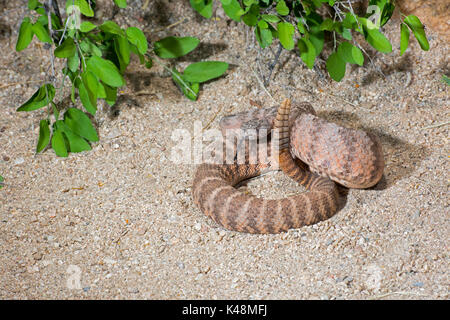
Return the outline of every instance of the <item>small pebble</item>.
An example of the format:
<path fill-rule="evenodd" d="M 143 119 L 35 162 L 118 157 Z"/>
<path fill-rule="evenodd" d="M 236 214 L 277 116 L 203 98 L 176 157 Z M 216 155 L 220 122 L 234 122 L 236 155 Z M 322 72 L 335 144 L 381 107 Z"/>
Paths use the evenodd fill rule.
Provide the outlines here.
<path fill-rule="evenodd" d="M 116 262 L 116 260 L 109 258 L 105 258 L 103 259 L 104 263 L 109 264 L 115 264 Z"/>
<path fill-rule="evenodd" d="M 143 235 L 147 232 L 147 228 L 145 227 L 138 227 L 138 230 L 137 231 L 139 235 Z"/>
<path fill-rule="evenodd" d="M 136 294 L 139 293 L 139 289 L 134 287 L 131 287 L 126 290 L 130 293 Z"/>
<path fill-rule="evenodd" d="M 24 158 L 20 157 L 18 158 L 13 162 L 18 165 L 24 163 Z"/>
<path fill-rule="evenodd" d="M 201 229 L 201 224 L 200 223 L 196 223 L 194 226 L 194 228 L 196 231 L 200 231 Z"/>
<path fill-rule="evenodd" d="M 38 252 L 34 253 L 33 256 L 34 260 L 41 260 L 43 256 L 42 253 Z"/>

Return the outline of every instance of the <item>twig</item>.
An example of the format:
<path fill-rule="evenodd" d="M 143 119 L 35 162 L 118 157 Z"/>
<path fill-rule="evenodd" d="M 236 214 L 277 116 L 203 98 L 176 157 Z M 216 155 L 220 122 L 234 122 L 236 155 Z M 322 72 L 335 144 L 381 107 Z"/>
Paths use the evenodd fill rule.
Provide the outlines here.
<path fill-rule="evenodd" d="M 407 80 L 406 79 L 405 87 L 409 87 L 409 86 L 411 83 L 412 79 L 411 72 L 407 72 L 406 74 Z"/>
<path fill-rule="evenodd" d="M 369 299 L 374 300 L 380 299 L 391 295 L 408 295 L 425 296 L 429 296 L 425 294 L 423 294 L 412 292 L 406 292 L 398 291 L 396 292 L 392 292 L 385 294 L 377 296 L 372 297 Z"/>
<path fill-rule="evenodd" d="M 127 228 L 126 230 L 125 230 L 119 235 L 117 239 L 113 240 L 114 243 L 118 244 L 123 236 L 127 234 L 129 231 Z"/>
<path fill-rule="evenodd" d="M 150 0 L 146 0 L 143 6 L 142 7 L 142 11 L 143 11 L 148 7 L 149 1 Z"/>
<path fill-rule="evenodd" d="M 57 17 L 61 22 L 63 21 L 60 13 L 58 4 L 57 0 L 53 0 L 52 2 L 52 6 L 56 16 L 57 16 Z"/>
<path fill-rule="evenodd" d="M 265 80 L 264 81 L 265 86 L 267 86 L 269 85 L 269 81 L 273 71 L 275 67 L 278 62 L 280 56 L 282 52 L 282 48 L 283 50 L 281 43 L 279 43 L 278 51 L 276 53 L 273 61 L 269 66 L 269 73 Z"/>
<path fill-rule="evenodd" d="M 324 93 L 328 95 L 330 95 L 334 97 L 338 98 L 347 103 L 355 107 L 359 107 L 358 106 L 351 102 L 337 95 L 335 95 L 331 93 L 323 91 L 321 92 Z"/>
<path fill-rule="evenodd" d="M 344 8 L 347 8 L 351 13 L 355 19 L 357 23 L 358 27 L 358 28 L 362 29 L 360 24 L 358 18 L 354 12 L 353 8 L 351 4 L 350 0 L 347 0 L 349 8 L 348 6 L 348 8 L 343 4 L 342 4 Z"/>
<path fill-rule="evenodd" d="M 264 84 L 258 76 L 254 69 L 251 67 L 250 67 L 252 71 L 258 82 L 262 88 L 272 100 L 276 105 L 277 102 L 276 101 L 269 92 L 264 85 Z"/>
<path fill-rule="evenodd" d="M 180 76 L 175 73 L 163 63 L 158 60 L 160 59 L 156 56 L 152 57 L 157 59 L 153 59 L 153 61 L 154 61 L 168 71 L 181 82 L 183 86 L 195 96 L 197 97 L 197 95 L 186 83 Z"/>
<path fill-rule="evenodd" d="M 423 129 L 430 129 L 439 127 L 444 126 L 450 124 L 450 121 L 449 121 L 442 123 L 429 126 L 422 128 Z"/>
<path fill-rule="evenodd" d="M 202 132 L 208 129 L 217 116 L 222 110 L 223 108 L 223 103 L 220 108 L 216 112 L 213 117 L 202 130 Z"/>
<path fill-rule="evenodd" d="M 182 19 L 170 25 L 163 28 L 159 29 L 155 31 L 152 32 L 158 32 L 168 29 L 172 28 L 182 23 L 188 22 L 190 20 L 187 18 L 183 18 L 185 19 Z M 148 31 L 147 29 L 146 31 Z"/>
<path fill-rule="evenodd" d="M 52 29 L 51 10 L 52 5 L 53 7 L 52 0 L 48 0 L 48 1 L 47 5 L 44 5 L 44 8 L 47 14 L 48 22 L 48 26 L 50 35 L 53 40 L 54 32 Z M 55 83 L 56 79 L 54 65 L 54 57 L 52 52 L 50 55 L 51 66 L 52 76 L 52 80 L 51 82 Z"/>
<path fill-rule="evenodd" d="M 144 95 L 156 95 L 155 92 L 145 91 L 147 90 L 142 90 L 134 93 L 139 96 Z"/>

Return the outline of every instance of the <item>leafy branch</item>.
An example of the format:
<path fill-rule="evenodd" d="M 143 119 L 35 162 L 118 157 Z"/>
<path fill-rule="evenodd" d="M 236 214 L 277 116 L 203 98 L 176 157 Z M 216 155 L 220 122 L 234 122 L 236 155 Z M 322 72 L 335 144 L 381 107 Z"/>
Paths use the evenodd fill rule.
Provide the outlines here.
<path fill-rule="evenodd" d="M 346 64 L 356 64 L 362 66 L 364 62 L 364 50 L 354 39 L 353 33 L 360 33 L 371 46 L 378 51 L 384 53 L 392 53 L 392 46 L 390 42 L 381 31 L 381 27 L 385 25 L 391 18 L 395 8 L 395 0 L 370 0 L 365 15 L 359 16 L 355 13 L 350 0 L 239 0 L 218 0 L 227 16 L 237 22 L 242 22 L 253 29 L 256 38 L 261 48 L 265 48 L 271 45 L 275 39 L 278 39 L 283 48 L 290 51 L 297 46 L 301 59 L 309 69 L 313 68 L 316 60 L 323 51 L 326 33 L 331 33 L 333 40 L 333 50 L 326 60 L 326 67 L 330 77 L 336 81 L 340 81 L 345 76 Z M 423 25 L 417 17 L 413 15 L 405 16 L 400 26 L 401 30 L 400 52 L 401 56 L 409 46 L 410 29 L 424 51 L 429 50 L 429 46 L 425 33 Z M 214 4 L 214 0 L 190 0 L 191 5 L 198 13 L 206 18 L 211 18 Z M 318 12 L 328 12 L 331 17 L 326 17 Z M 318 11 L 323 7 L 327 7 L 329 9 Z"/>
<path fill-rule="evenodd" d="M 201 83 L 219 77 L 225 73 L 228 68 L 228 63 L 217 61 L 204 61 L 191 64 L 181 73 L 175 67 L 169 68 L 162 59 L 174 59 L 186 55 L 197 47 L 201 41 L 194 37 L 168 37 L 149 44 L 142 30 L 136 27 L 122 28 L 113 21 L 108 20 L 98 25 L 88 21 L 83 21 L 83 17 L 93 18 L 95 14 L 96 1 L 76 0 L 67 0 L 64 12 L 64 21 L 56 0 L 48 0 L 43 3 L 36 0 L 28 0 L 28 8 L 36 13 L 29 17 L 25 17 L 20 26 L 16 47 L 16 51 L 21 51 L 28 47 L 35 36 L 49 49 L 55 47 L 50 54 L 51 72 L 47 82 L 42 85 L 17 111 L 32 111 L 47 107 L 47 117 L 39 122 L 39 135 L 36 149 L 37 153 L 42 152 L 49 144 L 58 156 L 67 157 L 69 152 L 78 152 L 91 150 L 91 143 L 100 140 L 89 115 L 96 116 L 98 99 L 103 99 L 108 105 L 113 106 L 117 99 L 118 89 L 126 84 L 124 73 L 130 62 L 131 54 L 137 55 L 141 64 L 148 68 L 152 68 L 153 60 L 170 72 L 173 80 L 185 96 L 192 100 L 197 100 Z M 61 115 L 56 102 L 57 91 L 62 92 L 66 77 L 71 80 L 71 102 L 76 106 L 79 101 L 86 112 L 76 107 L 69 107 Z M 65 59 L 67 65 L 61 70 L 63 75 L 62 84 L 57 88 L 54 58 Z M 127 6 L 126 0 L 113 0 L 120 9 Z"/>

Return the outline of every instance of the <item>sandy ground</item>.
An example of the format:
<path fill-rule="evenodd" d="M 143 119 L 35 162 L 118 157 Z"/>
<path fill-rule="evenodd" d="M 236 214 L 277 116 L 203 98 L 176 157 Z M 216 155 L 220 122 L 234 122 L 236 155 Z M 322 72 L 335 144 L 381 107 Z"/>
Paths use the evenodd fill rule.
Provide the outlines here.
<path fill-rule="evenodd" d="M 100 138 L 91 151 L 59 159 L 51 149 L 35 156 L 39 120 L 46 116 L 44 111 L 18 113 L 14 110 L 29 97 L 45 79 L 49 64 L 47 52 L 35 42 L 21 54 L 13 51 L 19 24 L 25 13 L 18 1 L 10 1 L 1 13 L 0 58 L 0 173 L 5 179 L 5 187 L 0 190 L 0 299 L 183 299 L 373 299 L 449 299 L 449 164 L 448 125 L 437 126 L 449 121 L 448 87 L 439 80 L 448 71 L 448 44 L 429 27 L 430 52 L 421 51 L 416 41 L 411 38 L 411 48 L 400 58 L 398 20 L 389 23 L 385 30 L 395 49 L 390 55 L 376 54 L 369 48 L 375 68 L 368 60 L 363 68 L 347 67 L 347 75 L 341 83 L 329 81 L 322 64 L 315 70 L 308 70 L 294 53 L 283 53 L 267 89 L 278 102 L 284 97 L 310 101 L 322 117 L 349 127 L 366 129 L 380 136 L 385 153 L 386 165 L 383 180 L 370 190 L 349 190 L 344 208 L 328 221 L 278 235 L 250 235 L 226 231 L 202 214 L 192 203 L 191 186 L 195 165 L 174 163 L 170 159 L 176 142 L 170 138 L 175 129 L 184 129 L 193 134 L 195 121 L 201 121 L 203 127 L 217 128 L 221 116 L 252 108 L 250 101 L 266 105 L 274 104 L 256 80 L 253 70 L 264 69 L 273 57 L 271 50 L 259 51 L 250 32 L 218 15 L 217 21 L 206 21 L 193 13 L 186 1 L 154 2 L 142 13 L 142 1 L 129 1 L 131 7 L 115 17 L 122 26 L 134 25 L 148 28 L 151 41 L 170 35 L 197 36 L 204 42 L 193 54 L 176 62 L 180 69 L 199 59 L 228 61 L 231 66 L 225 77 L 203 84 L 198 102 L 192 102 L 182 96 L 162 68 L 143 69 L 134 61 L 127 74 L 127 85 L 116 108 L 101 107 L 95 118 Z M 274 198 L 294 193 L 301 190 L 279 171 L 251 181 L 245 188 L 258 195 Z M 159 30 L 184 18 L 188 20 L 169 29 Z"/>

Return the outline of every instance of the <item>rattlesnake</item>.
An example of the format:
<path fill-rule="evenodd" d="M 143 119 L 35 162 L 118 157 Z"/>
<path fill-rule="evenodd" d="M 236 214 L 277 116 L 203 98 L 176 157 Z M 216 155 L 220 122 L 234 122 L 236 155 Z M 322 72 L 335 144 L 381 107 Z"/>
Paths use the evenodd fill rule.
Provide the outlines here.
<path fill-rule="evenodd" d="M 221 164 L 202 163 L 197 168 L 193 182 L 193 198 L 196 205 L 217 223 L 230 230 L 252 233 L 277 233 L 323 221 L 334 215 L 338 209 L 339 197 L 337 187 L 333 180 L 349 188 L 367 188 L 376 184 L 383 174 L 384 162 L 380 140 L 375 136 L 360 130 L 348 129 L 326 121 L 318 117 L 309 103 L 294 104 L 292 112 L 290 99 L 285 99 L 277 111 L 276 107 L 228 116 L 221 120 L 220 124 L 223 134 L 227 129 L 259 126 L 274 127 L 272 133 L 278 133 L 279 147 L 263 161 L 250 163 L 248 154 L 249 148 L 245 148 L 246 152 L 245 163 Z M 290 177 L 310 191 L 281 199 L 271 200 L 256 197 L 238 190 L 235 186 L 245 179 L 257 176 L 266 171 L 277 169 L 277 165 Z"/>

